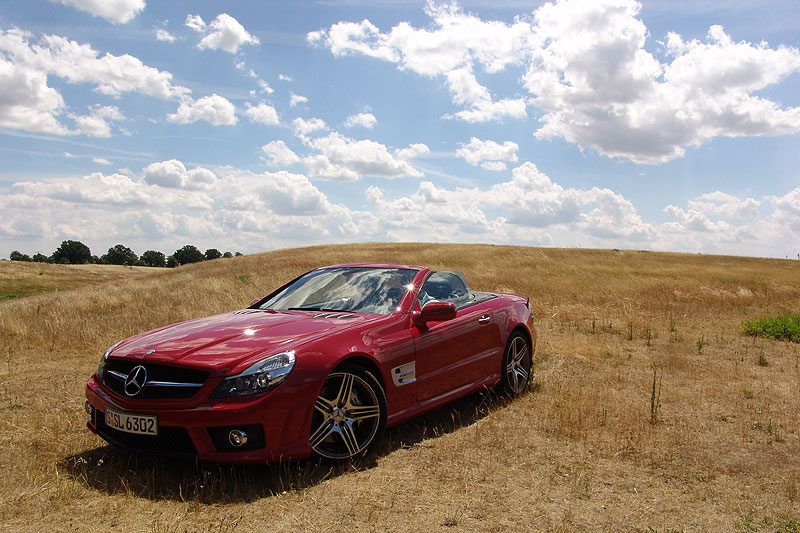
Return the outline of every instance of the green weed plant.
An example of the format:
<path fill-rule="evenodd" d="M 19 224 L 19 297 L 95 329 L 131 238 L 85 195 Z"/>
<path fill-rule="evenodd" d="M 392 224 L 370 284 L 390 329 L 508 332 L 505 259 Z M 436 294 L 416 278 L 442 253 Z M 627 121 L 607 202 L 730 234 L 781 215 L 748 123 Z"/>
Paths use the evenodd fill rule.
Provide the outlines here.
<path fill-rule="evenodd" d="M 768 338 L 789 340 L 790 342 L 800 343 L 800 314 L 792 315 L 787 314 L 776 317 L 766 317 L 753 320 L 745 320 L 742 324 L 741 330 L 748 335 Z"/>

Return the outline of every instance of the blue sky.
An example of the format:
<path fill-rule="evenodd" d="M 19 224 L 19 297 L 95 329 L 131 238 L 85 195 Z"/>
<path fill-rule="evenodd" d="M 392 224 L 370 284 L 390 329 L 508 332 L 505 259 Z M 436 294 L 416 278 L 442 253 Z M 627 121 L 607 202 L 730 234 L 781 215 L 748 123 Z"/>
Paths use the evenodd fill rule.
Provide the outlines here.
<path fill-rule="evenodd" d="M 692 1 L 564 0 L 552 2 L 278 1 L 6 0 L 0 4 L 0 257 L 13 251 L 50 253 L 65 239 L 82 240 L 98 256 L 117 243 L 169 253 L 186 244 L 248 253 L 311 244 L 377 241 L 423 241 L 656 250 L 798 258 L 800 243 L 800 7 L 796 1 Z"/>

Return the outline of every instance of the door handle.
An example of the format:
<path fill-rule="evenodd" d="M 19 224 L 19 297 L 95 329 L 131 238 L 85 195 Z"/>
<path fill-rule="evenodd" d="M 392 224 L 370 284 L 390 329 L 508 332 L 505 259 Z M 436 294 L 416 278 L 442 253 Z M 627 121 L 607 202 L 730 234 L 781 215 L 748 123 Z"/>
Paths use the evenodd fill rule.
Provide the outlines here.
<path fill-rule="evenodd" d="M 491 320 L 491 316 L 486 315 L 482 315 L 478 320 L 478 323 L 482 325 L 484 325 L 490 322 Z"/>

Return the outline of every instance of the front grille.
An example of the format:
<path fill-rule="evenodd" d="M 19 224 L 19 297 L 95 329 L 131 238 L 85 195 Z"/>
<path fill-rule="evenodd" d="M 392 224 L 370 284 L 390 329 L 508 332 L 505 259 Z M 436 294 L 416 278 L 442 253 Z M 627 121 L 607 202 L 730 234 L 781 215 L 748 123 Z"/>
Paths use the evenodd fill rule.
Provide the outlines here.
<path fill-rule="evenodd" d="M 121 396 L 130 397 L 125 392 L 125 380 L 134 368 L 141 365 L 147 370 L 147 380 L 141 391 L 134 397 L 138 399 L 183 399 L 192 397 L 198 392 L 208 377 L 208 372 L 194 369 L 147 363 L 139 361 L 118 360 L 110 358 L 107 362 L 104 378 L 104 385 Z"/>
<path fill-rule="evenodd" d="M 108 427 L 105 423 L 104 413 L 97 411 L 97 430 L 98 434 L 113 445 L 132 450 L 149 453 L 184 454 L 196 455 L 197 451 L 186 429 L 182 427 L 166 426 L 159 426 L 157 436 L 131 434 Z"/>

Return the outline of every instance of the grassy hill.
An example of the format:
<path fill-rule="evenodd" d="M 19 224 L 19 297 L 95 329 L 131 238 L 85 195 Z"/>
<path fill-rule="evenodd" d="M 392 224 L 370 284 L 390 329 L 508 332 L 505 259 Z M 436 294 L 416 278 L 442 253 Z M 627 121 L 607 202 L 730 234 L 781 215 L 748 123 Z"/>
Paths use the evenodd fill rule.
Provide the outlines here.
<path fill-rule="evenodd" d="M 800 527 L 800 353 L 796 344 L 741 336 L 741 320 L 800 311 L 800 261 L 626 251 L 529 248 L 479 245 L 366 244 L 293 249 L 200 263 L 170 270 L 153 269 L 109 280 L 100 268 L 84 287 L 65 278 L 63 287 L 35 288 L 39 265 L 24 265 L 34 295 L 0 301 L 0 520 L 10 530 L 84 530 L 163 531 L 385 531 L 457 531 L 686 530 L 798 531 Z M 355 261 L 390 261 L 463 271 L 474 289 L 515 292 L 532 298 L 539 338 L 535 380 L 528 395 L 508 403 L 490 393 L 476 395 L 392 429 L 369 457 L 343 466 L 308 462 L 258 466 L 228 466 L 129 456 L 107 446 L 84 427 L 83 388 L 106 348 L 123 337 L 171 322 L 243 307 L 300 273 L 320 265 Z"/>
<path fill-rule="evenodd" d="M 152 274 L 155 269 L 148 267 L 127 267 L 115 265 L 68 265 L 11 261 L 0 261 L 0 300 L 18 298 L 46 292 L 59 291 L 90 285 L 95 285 Z"/>

